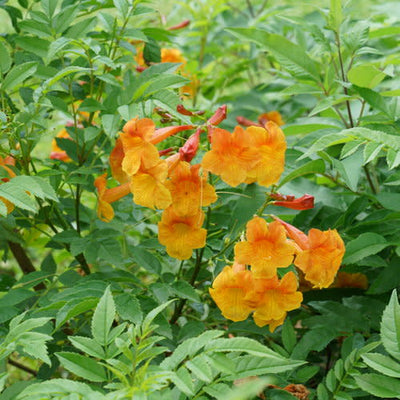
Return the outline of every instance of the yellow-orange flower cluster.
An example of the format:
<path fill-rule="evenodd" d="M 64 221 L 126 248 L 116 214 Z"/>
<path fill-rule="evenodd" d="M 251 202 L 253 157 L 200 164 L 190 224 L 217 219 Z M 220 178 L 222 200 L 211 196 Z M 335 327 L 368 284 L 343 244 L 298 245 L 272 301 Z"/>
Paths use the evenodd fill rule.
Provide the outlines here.
<path fill-rule="evenodd" d="M 281 129 L 273 122 L 269 120 L 264 127 L 250 126 L 245 130 L 238 125 L 232 134 L 225 130 L 218 128 L 213 129 L 211 136 L 211 150 L 205 154 L 202 163 L 203 168 L 208 171 L 220 176 L 223 181 L 234 187 L 241 183 L 250 183 L 257 182 L 263 186 L 270 186 L 278 181 L 284 169 L 284 160 L 286 147 L 286 143 L 284 135 Z"/>
<path fill-rule="evenodd" d="M 286 273 L 280 281 L 276 269 L 289 267 L 292 263 L 304 273 L 304 278 L 318 288 L 328 287 L 332 284 L 344 254 L 344 244 L 336 230 L 321 231 L 316 229 L 311 229 L 308 236 L 291 225 L 278 219 L 270 224 L 260 217 L 254 217 L 246 225 L 246 239 L 237 243 L 234 248 L 235 260 L 233 267 L 226 266 L 213 282 L 213 286 L 210 290 L 211 295 L 225 317 L 234 321 L 245 320 L 252 311 L 255 323 L 259 326 L 269 325 L 271 331 L 283 323 L 288 311 L 294 310 L 300 306 L 302 299 L 302 295 L 298 288 L 297 278 L 293 272 Z M 247 264 L 251 269 L 246 269 Z"/>
<path fill-rule="evenodd" d="M 198 146 L 200 131 L 192 135 L 177 153 L 165 159 L 161 158 L 155 144 L 176 133 L 184 130 L 193 129 L 190 125 L 178 126 L 156 129 L 153 121 L 149 119 L 140 119 L 136 118 L 126 123 L 110 156 L 110 163 L 113 176 L 122 184 L 116 188 L 106 189 L 105 176 L 98 177 L 95 183 L 98 190 L 99 201 L 98 210 L 99 217 L 105 221 L 110 221 L 114 214 L 110 203 L 127 194 L 127 186 L 133 194 L 134 203 L 145 207 L 164 210 L 159 225 L 159 242 L 166 246 L 167 251 L 170 256 L 183 260 L 191 257 L 193 249 L 205 247 L 206 230 L 202 228 L 204 219 L 203 206 L 208 206 L 217 200 L 215 189 L 207 181 L 207 174 L 200 171 L 200 164 L 192 165 L 188 162 L 195 156 Z"/>

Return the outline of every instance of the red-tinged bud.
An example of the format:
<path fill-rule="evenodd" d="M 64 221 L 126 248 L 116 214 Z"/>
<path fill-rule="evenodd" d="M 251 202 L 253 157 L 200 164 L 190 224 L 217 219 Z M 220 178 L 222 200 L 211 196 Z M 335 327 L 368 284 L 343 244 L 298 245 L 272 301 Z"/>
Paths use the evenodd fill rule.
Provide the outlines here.
<path fill-rule="evenodd" d="M 303 232 L 290 224 L 282 220 L 275 216 L 272 216 L 275 220 L 279 222 L 285 229 L 289 237 L 303 250 L 307 249 L 309 246 L 309 241 L 307 235 Z"/>
<path fill-rule="evenodd" d="M 244 117 L 240 116 L 236 117 L 236 119 L 240 125 L 247 127 L 251 126 L 255 126 L 262 127 L 262 125 L 256 122 L 254 122 Z"/>
<path fill-rule="evenodd" d="M 269 195 L 272 199 L 282 201 L 291 201 L 295 200 L 295 196 L 291 195 L 283 195 L 279 193 L 272 193 Z"/>
<path fill-rule="evenodd" d="M 273 204 L 275 205 L 297 210 L 305 210 L 314 208 L 314 197 L 311 195 L 305 194 L 305 195 L 301 197 L 296 199 L 292 196 L 286 196 L 288 197 L 292 197 L 287 199 L 275 201 Z"/>
<path fill-rule="evenodd" d="M 179 152 L 181 160 L 189 162 L 194 158 L 198 150 L 199 146 L 200 137 L 201 129 L 198 129 L 194 134 L 190 136 L 186 142 L 179 150 Z"/>
<path fill-rule="evenodd" d="M 194 112 L 194 114 L 199 115 L 204 115 L 205 113 L 205 111 L 203 110 L 198 111 Z"/>
<path fill-rule="evenodd" d="M 183 28 L 189 25 L 191 21 L 189 20 L 184 20 L 184 21 L 178 24 L 168 28 L 168 30 L 178 30 Z"/>
<path fill-rule="evenodd" d="M 176 111 L 183 115 L 188 116 L 192 116 L 194 115 L 193 112 L 190 111 L 185 108 L 182 104 L 178 104 L 176 109 L 178 110 Z"/>
<path fill-rule="evenodd" d="M 208 126 L 209 125 L 213 125 L 215 126 L 220 124 L 227 116 L 227 107 L 228 106 L 224 105 L 220 107 L 219 107 L 212 117 L 207 121 Z"/>
<path fill-rule="evenodd" d="M 135 68 L 137 72 L 142 72 L 148 68 L 144 66 L 136 66 Z"/>
<path fill-rule="evenodd" d="M 167 155 L 173 151 L 174 149 L 175 148 L 172 147 L 162 150 L 159 151 L 159 156 L 162 156 Z"/>
<path fill-rule="evenodd" d="M 161 128 L 156 130 L 154 134 L 150 140 L 151 143 L 156 144 L 169 137 L 179 132 L 192 129 L 195 127 L 191 125 L 184 125 L 182 126 L 173 126 Z"/>

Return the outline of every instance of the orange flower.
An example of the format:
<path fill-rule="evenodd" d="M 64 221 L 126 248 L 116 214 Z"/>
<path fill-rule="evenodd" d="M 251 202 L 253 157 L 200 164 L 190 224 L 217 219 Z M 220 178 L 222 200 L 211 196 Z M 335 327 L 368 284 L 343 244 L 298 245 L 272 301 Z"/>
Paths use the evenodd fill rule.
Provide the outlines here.
<path fill-rule="evenodd" d="M 114 211 L 111 205 L 112 202 L 116 201 L 130 193 L 129 185 L 128 183 L 109 189 L 106 188 L 106 179 L 107 175 L 106 173 L 96 178 L 94 184 L 97 189 L 98 193 L 98 205 L 97 212 L 99 219 L 105 222 L 110 222 L 114 217 Z"/>
<path fill-rule="evenodd" d="M 261 114 L 258 118 L 258 120 L 261 125 L 265 125 L 268 121 L 272 121 L 276 123 L 277 125 L 281 126 L 285 124 L 285 123 L 282 118 L 281 114 L 277 111 L 272 111 L 265 113 Z"/>
<path fill-rule="evenodd" d="M 247 241 L 243 241 L 236 244 L 234 249 L 236 262 L 251 265 L 252 270 L 257 278 L 273 278 L 276 274 L 277 268 L 285 268 L 291 264 L 296 250 L 292 242 L 287 239 L 285 229 L 277 222 L 273 222 L 269 224 L 263 219 L 259 217 L 255 217 L 247 223 L 246 232 Z"/>
<path fill-rule="evenodd" d="M 50 159 L 54 159 L 66 162 L 70 162 L 71 158 L 67 155 L 66 151 L 62 150 L 57 144 L 57 142 L 54 138 L 51 145 L 52 149 L 50 156 Z M 72 139 L 66 130 L 67 129 L 63 129 L 55 136 L 58 138 L 68 139 L 72 140 Z"/>
<path fill-rule="evenodd" d="M 172 206 L 175 213 L 179 216 L 188 216 L 197 214 L 199 210 L 202 206 L 208 206 L 217 200 L 217 196 L 214 187 L 207 183 L 207 175 L 200 176 L 199 174 L 200 164 L 193 165 L 181 160 L 171 173 L 171 179 L 165 184 L 172 196 Z"/>
<path fill-rule="evenodd" d="M 122 161 L 122 171 L 131 176 L 137 173 L 142 164 L 146 168 L 151 168 L 158 164 L 159 160 L 158 149 L 149 141 L 155 132 L 155 125 L 153 121 L 147 118 L 143 119 L 134 118 L 126 123 L 123 129 L 123 133 L 120 133 L 120 137 L 123 149 L 125 155 Z"/>
<path fill-rule="evenodd" d="M 254 302 L 255 296 L 259 297 L 253 317 L 255 322 L 259 326 L 264 326 L 269 324 L 271 332 L 278 326 L 282 324 L 286 316 L 287 312 L 299 308 L 303 298 L 302 293 L 297 291 L 298 286 L 296 277 L 293 272 L 288 272 L 280 281 L 277 276 L 270 279 L 255 279 L 255 293 L 249 293 L 245 299 Z"/>
<path fill-rule="evenodd" d="M 161 62 L 164 63 L 168 62 L 173 63 L 179 63 L 183 64 L 178 68 L 180 69 L 186 64 L 186 60 L 179 49 L 169 48 L 162 48 L 161 51 Z"/>
<path fill-rule="evenodd" d="M 113 178 L 122 184 L 128 182 L 130 179 L 128 175 L 123 171 L 122 166 L 122 162 L 125 156 L 125 155 L 121 138 L 117 138 L 115 146 L 111 152 L 109 157 L 109 161 L 112 174 Z"/>
<path fill-rule="evenodd" d="M 260 153 L 261 159 L 247 174 L 246 183 L 252 183 L 257 181 L 260 185 L 268 187 L 273 184 L 277 183 L 284 169 L 285 154 L 286 148 L 286 143 L 284 134 L 280 128 L 273 122 L 267 122 L 264 128 L 252 126 L 246 129 L 246 133 L 251 136 L 253 143 Z"/>
<path fill-rule="evenodd" d="M 168 174 L 168 163 L 164 160 L 160 160 L 157 164 L 150 168 L 142 168 L 134 175 L 132 177 L 130 184 L 130 188 L 134 197 L 133 199 L 136 204 L 153 209 L 157 208 L 160 209 L 165 209 L 172 203 L 171 194 L 165 184 Z"/>
<path fill-rule="evenodd" d="M 306 194 L 299 198 L 295 198 L 294 196 L 288 196 L 277 194 L 271 194 L 270 196 L 277 200 L 273 202 L 274 205 L 297 210 L 305 210 L 314 208 L 314 196 Z"/>
<path fill-rule="evenodd" d="M 342 239 L 336 230 L 321 231 L 317 229 L 311 229 L 308 234 L 308 243 L 307 247 L 298 253 L 294 262 L 297 267 L 304 272 L 306 280 L 312 283 L 314 287 L 325 288 L 331 285 L 340 266 L 345 251 L 345 247 Z"/>
<path fill-rule="evenodd" d="M 357 288 L 366 290 L 368 287 L 368 280 L 365 274 L 359 273 L 355 273 L 337 272 L 336 278 L 334 282 L 330 287 L 335 288 Z"/>
<path fill-rule="evenodd" d="M 254 283 L 253 277 L 251 271 L 247 270 L 244 265 L 236 263 L 232 266 L 225 266 L 219 275 L 215 279 L 213 283 L 213 287 L 209 289 L 209 293 L 221 311 L 222 315 L 226 318 L 235 321 L 241 321 L 246 319 L 253 310 L 253 307 L 246 302 L 244 300 L 247 294 L 252 292 Z"/>
<path fill-rule="evenodd" d="M 205 246 L 207 231 L 201 227 L 204 220 L 204 214 L 201 210 L 195 215 L 187 217 L 179 217 L 174 211 L 172 207 L 170 207 L 164 211 L 161 220 L 158 225 L 159 231 L 158 235 L 159 241 L 162 245 L 166 246 L 167 253 L 172 257 L 182 260 L 188 259 L 191 257 L 193 249 L 201 248 Z"/>
<path fill-rule="evenodd" d="M 234 187 L 241 183 L 245 182 L 248 173 L 260 160 L 260 154 L 258 150 L 252 146 L 251 138 L 241 127 L 237 126 L 232 134 L 225 130 L 218 128 L 213 129 L 211 140 L 211 150 L 206 153 L 202 161 L 202 165 L 204 169 L 220 176 L 223 181 Z"/>
<path fill-rule="evenodd" d="M 291 225 L 275 217 L 273 217 L 284 226 L 288 234 L 296 243 L 299 247 L 294 263 L 305 275 L 305 279 L 312 283 L 316 288 L 325 288 L 331 285 L 340 266 L 345 251 L 345 247 L 344 243 L 336 229 L 325 231 L 321 231 L 317 229 L 311 229 L 307 235 Z"/>

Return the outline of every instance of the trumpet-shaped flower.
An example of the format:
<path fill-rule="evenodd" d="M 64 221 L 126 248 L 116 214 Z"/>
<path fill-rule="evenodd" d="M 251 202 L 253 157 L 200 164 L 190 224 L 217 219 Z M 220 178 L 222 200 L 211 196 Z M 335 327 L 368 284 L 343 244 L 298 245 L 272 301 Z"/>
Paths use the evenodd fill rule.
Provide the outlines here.
<path fill-rule="evenodd" d="M 212 286 L 214 286 L 208 290 L 211 296 L 221 311 L 222 315 L 226 318 L 235 321 L 241 321 L 246 319 L 253 310 L 253 307 L 245 301 L 245 296 L 253 291 L 254 281 L 251 271 L 247 270 L 244 265 L 236 263 L 232 266 L 225 266 L 219 275 L 215 279 Z"/>
<path fill-rule="evenodd" d="M 229 185 L 234 187 L 246 181 L 248 173 L 260 160 L 260 152 L 254 147 L 252 147 L 252 142 L 251 138 L 241 127 L 237 126 L 232 134 L 225 130 L 218 128 L 212 129 L 211 144 L 211 150 L 205 154 L 202 161 L 202 165 L 204 169 L 222 177 L 220 178 Z"/>
<path fill-rule="evenodd" d="M 242 241 L 236 244 L 234 250 L 235 254 L 235 258 L 238 263 L 251 265 L 255 277 L 266 278 L 273 278 L 276 274 L 277 268 L 285 268 L 291 264 L 296 250 L 292 242 L 287 239 L 285 229 L 277 222 L 273 222 L 269 224 L 263 219 L 259 217 L 255 217 L 247 223 L 246 230 L 246 241 Z"/>
<path fill-rule="evenodd" d="M 66 151 L 62 150 L 57 144 L 57 143 L 56 139 L 53 139 L 51 146 L 51 150 L 50 159 L 61 160 L 59 161 L 70 162 L 71 158 L 67 155 Z M 56 138 L 67 139 L 72 140 L 72 139 L 66 130 L 67 129 L 63 129 L 56 134 Z"/>
<path fill-rule="evenodd" d="M 106 188 L 106 179 L 107 175 L 106 173 L 96 178 L 94 183 L 98 193 L 98 203 L 97 212 L 99 219 L 105 222 L 110 222 L 114 217 L 114 211 L 111 205 L 111 203 L 116 201 L 130 193 L 129 182 L 122 185 L 109 189 Z"/>
<path fill-rule="evenodd" d="M 246 300 L 254 301 L 254 297 L 258 296 L 256 309 L 253 316 L 255 323 L 259 326 L 270 325 L 271 332 L 284 321 L 287 312 L 298 308 L 301 304 L 303 297 L 301 292 L 297 291 L 298 286 L 296 277 L 293 272 L 288 272 L 280 281 L 277 276 L 270 279 L 255 279 L 255 290 L 256 295 L 252 293 L 247 294 Z"/>
<path fill-rule="evenodd" d="M 275 217 L 285 228 L 289 236 L 295 241 L 298 246 L 297 254 L 294 263 L 305 275 L 305 279 L 313 284 L 317 288 L 326 288 L 332 284 L 339 268 L 345 251 L 345 247 L 344 243 L 336 229 L 325 231 L 321 231 L 317 229 L 311 229 L 307 235 L 291 225 Z"/>
<path fill-rule="evenodd" d="M 128 182 L 131 178 L 124 172 L 122 168 L 122 163 L 125 155 L 122 142 L 120 138 L 117 138 L 115 145 L 113 149 L 110 154 L 109 161 L 112 174 L 113 178 L 122 184 Z"/>
<path fill-rule="evenodd" d="M 201 248 L 205 246 L 207 231 L 201 227 L 204 220 L 204 214 L 201 210 L 195 215 L 191 216 L 181 217 L 176 214 L 171 206 L 168 209 L 164 210 L 161 220 L 158 225 L 159 230 L 158 234 L 159 242 L 166 247 L 167 253 L 172 257 L 182 260 L 188 259 L 191 257 L 193 249 Z"/>
<path fill-rule="evenodd" d="M 142 165 L 146 168 L 153 168 L 159 161 L 159 156 L 157 148 L 149 141 L 155 132 L 155 125 L 153 121 L 149 119 L 140 119 L 134 118 L 126 123 L 120 136 L 124 153 L 124 156 L 122 162 L 122 170 L 129 176 L 135 175 Z"/>
<path fill-rule="evenodd" d="M 207 182 L 207 175 L 200 176 L 199 172 L 200 164 L 192 165 L 184 161 L 180 161 L 177 166 L 173 169 L 169 180 L 166 185 L 170 192 L 172 197 L 172 206 L 176 214 L 180 216 L 188 216 L 197 214 L 199 210 L 202 206 L 208 206 L 217 200 L 217 196 L 214 187 Z"/>
<path fill-rule="evenodd" d="M 157 208 L 162 209 L 169 207 L 172 201 L 171 194 L 165 184 L 168 174 L 168 163 L 164 160 L 160 160 L 157 164 L 150 168 L 142 168 L 131 178 L 130 187 L 133 194 L 133 199 L 136 204 L 153 209 Z"/>
<path fill-rule="evenodd" d="M 247 176 L 246 183 L 252 183 L 257 181 L 260 185 L 268 187 L 273 184 L 277 183 L 284 169 L 284 165 L 286 146 L 285 136 L 281 129 L 273 122 L 270 121 L 266 123 L 265 128 L 252 126 L 246 129 L 246 133 L 251 136 L 253 143 L 260 153 L 261 159 L 255 166 L 248 171 Z"/>

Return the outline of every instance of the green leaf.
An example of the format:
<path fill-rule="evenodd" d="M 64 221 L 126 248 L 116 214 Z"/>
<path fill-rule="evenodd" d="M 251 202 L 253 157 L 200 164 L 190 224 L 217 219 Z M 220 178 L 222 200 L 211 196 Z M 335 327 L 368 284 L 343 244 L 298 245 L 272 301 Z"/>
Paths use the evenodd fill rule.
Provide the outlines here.
<path fill-rule="evenodd" d="M 149 330 L 152 323 L 158 314 L 159 314 L 173 302 L 176 300 L 174 299 L 173 299 L 157 307 L 148 313 L 144 319 L 142 325 L 142 329 L 145 333 Z"/>
<path fill-rule="evenodd" d="M 171 376 L 171 381 L 177 386 L 179 390 L 186 394 L 188 396 L 194 396 L 194 389 L 192 377 L 188 371 L 185 367 L 181 367 L 181 368 L 177 370 L 175 374 Z"/>
<path fill-rule="evenodd" d="M 398 211 L 400 211 L 400 193 L 382 192 L 381 192 L 376 195 L 377 199 L 382 206 L 389 210 Z"/>
<path fill-rule="evenodd" d="M 161 264 L 157 257 L 152 253 L 141 247 L 136 246 L 133 252 L 133 257 L 137 264 L 141 267 L 152 273 L 159 274 L 161 271 Z"/>
<path fill-rule="evenodd" d="M 282 372 L 289 371 L 302 365 L 306 362 L 287 359 L 282 357 L 278 358 L 273 358 L 265 357 L 261 358 L 250 355 L 233 358 L 233 360 L 236 364 L 236 370 L 234 374 L 228 377 L 229 380 L 234 380 L 251 376 L 256 376 L 268 374 L 277 374 Z"/>
<path fill-rule="evenodd" d="M 325 164 L 323 160 L 319 159 L 318 160 L 314 160 L 310 161 L 291 172 L 282 179 L 278 187 L 280 187 L 289 182 L 301 176 L 303 176 L 311 174 L 323 174 L 325 171 Z"/>
<path fill-rule="evenodd" d="M 92 297 L 85 297 L 81 298 L 78 298 L 68 302 L 61 308 L 57 314 L 56 319 L 56 327 L 57 329 L 63 325 L 69 320 L 74 317 L 81 314 L 93 309 L 98 302 L 98 298 Z"/>
<path fill-rule="evenodd" d="M 124 319 L 129 321 L 135 324 L 140 324 L 143 318 L 143 314 L 141 309 L 140 304 L 136 297 L 132 294 L 128 293 L 123 293 L 115 296 L 115 301 L 117 313 Z"/>
<path fill-rule="evenodd" d="M 384 146 L 384 144 L 382 143 L 368 142 L 370 143 L 367 143 L 364 149 L 364 165 L 374 160 L 378 155 Z"/>
<path fill-rule="evenodd" d="M 230 339 L 223 338 L 215 339 L 209 342 L 209 344 L 204 348 L 208 351 L 231 352 L 244 352 L 258 357 L 277 358 L 283 360 L 284 358 L 277 353 L 253 339 L 248 338 L 244 337 L 236 337 L 234 338 L 228 338 Z"/>
<path fill-rule="evenodd" d="M 343 261 L 344 264 L 353 264 L 362 259 L 368 256 L 378 253 L 386 247 L 390 245 L 383 236 L 371 232 L 367 232 L 360 235 L 360 236 L 346 244 L 346 252 Z"/>
<path fill-rule="evenodd" d="M 386 159 L 389 170 L 395 168 L 400 165 L 400 152 L 396 151 L 392 149 L 389 149 L 387 153 Z"/>
<path fill-rule="evenodd" d="M 390 301 L 388 305 L 385 309 L 382 316 L 381 327 L 381 336 L 382 342 L 387 352 L 392 356 L 398 360 L 400 360 L 400 307 L 398 302 L 397 293 L 395 289 L 392 293 Z M 400 394 L 400 388 L 398 392 Z"/>
<path fill-rule="evenodd" d="M 0 188 L 0 196 L 8 200 L 16 206 L 31 212 L 36 213 L 38 210 L 38 206 L 35 200 L 28 195 L 25 190 L 22 189 L 17 185 L 13 182 L 15 178 L 1 185 Z"/>
<path fill-rule="evenodd" d="M 97 306 L 93 316 L 92 321 L 91 329 L 93 337 L 99 344 L 104 345 L 108 345 L 108 338 L 111 327 L 115 317 L 116 310 L 114 301 L 109 287 L 107 287 Z"/>
<path fill-rule="evenodd" d="M 113 138 L 115 137 L 119 129 L 120 123 L 120 118 L 118 114 L 106 114 L 101 117 L 102 124 L 104 131 L 108 137 Z"/>
<path fill-rule="evenodd" d="M 311 59 L 299 45 L 291 42 L 283 36 L 276 34 L 272 34 L 264 30 L 253 28 L 230 28 L 226 30 L 238 38 L 253 41 L 274 54 L 278 60 L 289 72 L 298 77 L 310 79 L 310 78 L 315 81 L 321 81 L 316 63 Z"/>
<path fill-rule="evenodd" d="M 339 32 L 340 28 L 343 18 L 342 9 L 342 5 L 341 0 L 330 0 L 330 10 L 328 18 L 329 22 L 329 25 L 334 31 Z"/>
<path fill-rule="evenodd" d="M 37 62 L 31 61 L 32 62 L 27 62 L 13 67 L 8 73 L 3 81 L 1 85 L 1 89 L 5 91 L 14 89 L 18 85 L 28 78 L 32 76 L 36 72 L 37 66 Z"/>
<path fill-rule="evenodd" d="M 352 96 L 341 96 L 336 98 L 336 96 L 331 96 L 331 97 L 324 99 L 317 104 L 311 111 L 309 114 L 310 118 L 311 117 L 327 109 L 331 108 L 335 105 L 343 103 L 357 98 L 358 97 Z"/>
<path fill-rule="evenodd" d="M 203 355 L 200 355 L 190 360 L 185 363 L 186 367 L 193 372 L 193 374 L 197 376 L 198 378 L 199 379 L 207 383 L 211 382 L 213 378 L 213 374 L 211 369 L 209 365 Z"/>
<path fill-rule="evenodd" d="M 37 197 L 41 199 L 49 199 L 57 202 L 58 198 L 52 186 L 44 179 L 38 176 L 33 176 L 21 175 L 13 178 L 10 182 L 29 192 Z"/>
<path fill-rule="evenodd" d="M 4 45 L 3 41 L 0 41 L 0 72 L 3 74 L 7 73 L 11 66 L 12 60 L 9 53 L 8 48 Z"/>
<path fill-rule="evenodd" d="M 103 359 L 105 358 L 105 354 L 103 349 L 94 339 L 86 337 L 78 336 L 69 336 L 68 338 L 73 345 L 78 349 L 84 352 L 89 355 L 98 358 Z"/>
<path fill-rule="evenodd" d="M 100 400 L 105 400 L 105 396 L 101 392 L 93 390 L 86 384 L 66 379 L 52 379 L 50 380 L 33 384 L 29 386 L 18 395 L 14 400 L 23 400 L 56 399 L 67 398 L 71 399 Z"/>
<path fill-rule="evenodd" d="M 170 287 L 172 291 L 173 292 L 178 296 L 181 298 L 196 302 L 200 302 L 200 300 L 199 296 L 193 287 L 188 282 L 184 281 L 175 281 Z"/>
<path fill-rule="evenodd" d="M 400 381 L 394 378 L 376 374 L 370 374 L 359 375 L 354 376 L 354 378 L 361 389 L 375 396 L 382 398 L 400 398 Z"/>
<path fill-rule="evenodd" d="M 104 368 L 94 360 L 85 356 L 76 353 L 68 352 L 58 352 L 56 354 L 62 366 L 79 377 L 86 379 L 93 382 L 103 382 L 107 380 L 107 377 Z"/>
<path fill-rule="evenodd" d="M 79 72 L 87 72 L 91 70 L 90 68 L 80 67 L 81 66 L 72 65 L 74 66 L 69 66 L 63 69 L 56 74 L 56 75 L 49 79 L 44 82 L 44 85 L 48 88 L 50 87 L 66 76 Z"/>
<path fill-rule="evenodd" d="M 400 378 L 400 364 L 395 361 L 391 358 L 382 354 L 378 353 L 368 353 L 361 356 L 363 360 L 368 366 L 385 375 L 397 378 Z"/>
<path fill-rule="evenodd" d="M 348 73 L 348 79 L 351 83 L 360 87 L 372 89 L 380 83 L 387 75 L 383 72 L 382 72 L 372 64 L 361 64 L 363 65 L 358 65 L 351 68 Z"/>
<path fill-rule="evenodd" d="M 296 333 L 291 322 L 289 318 L 286 318 L 282 330 L 282 341 L 285 349 L 290 353 L 292 352 L 297 342 L 296 335 Z"/>

